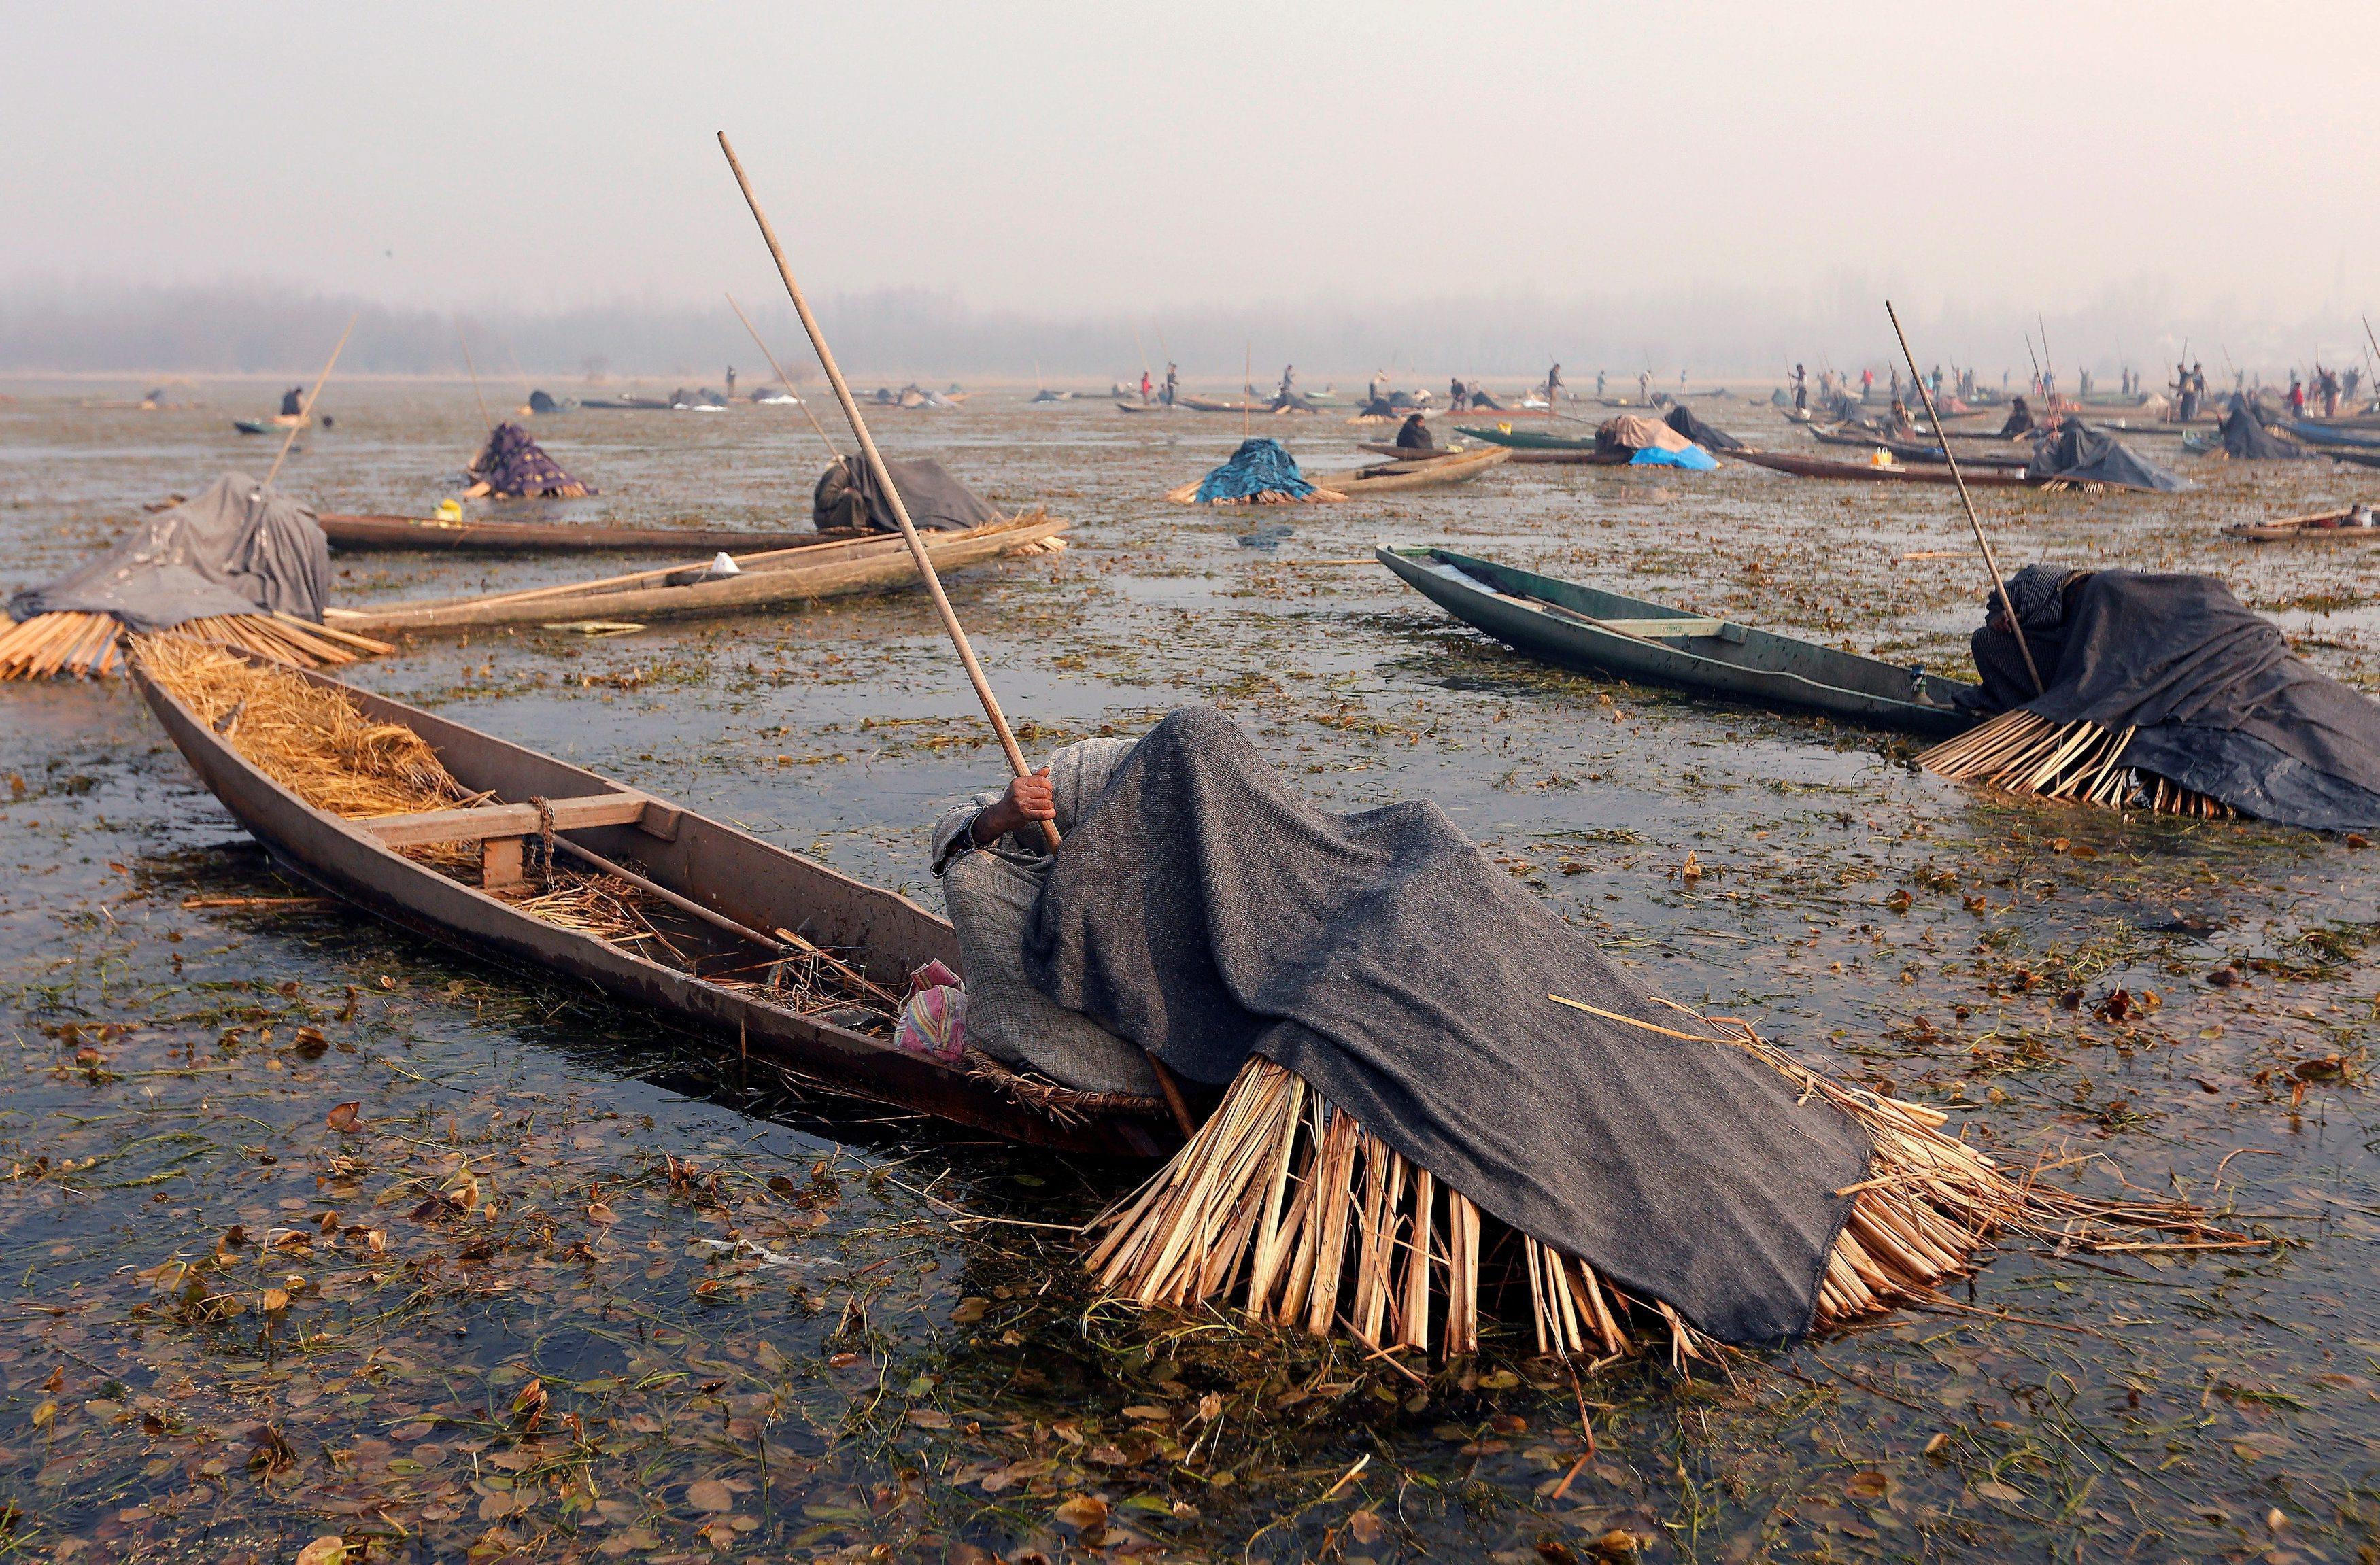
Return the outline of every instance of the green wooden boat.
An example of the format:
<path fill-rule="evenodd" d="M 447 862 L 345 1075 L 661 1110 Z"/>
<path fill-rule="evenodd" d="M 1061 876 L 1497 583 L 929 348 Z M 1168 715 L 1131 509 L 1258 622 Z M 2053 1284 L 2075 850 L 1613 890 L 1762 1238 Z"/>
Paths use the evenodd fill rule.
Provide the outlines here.
<path fill-rule="evenodd" d="M 1538 450 L 1595 451 L 1597 442 L 1591 434 L 1584 438 L 1562 436 L 1541 431 L 1509 431 L 1495 427 L 1456 426 L 1459 433 L 1518 451 Z"/>
<path fill-rule="evenodd" d="M 1592 673 L 1652 682 L 1735 702 L 1820 711 L 1852 722 L 1931 734 L 1950 734 L 1968 729 L 1976 719 L 1955 702 L 1972 685 L 1817 644 L 1501 565 L 1439 548 L 1380 545 L 1378 561 L 1444 610 L 1528 657 Z"/>

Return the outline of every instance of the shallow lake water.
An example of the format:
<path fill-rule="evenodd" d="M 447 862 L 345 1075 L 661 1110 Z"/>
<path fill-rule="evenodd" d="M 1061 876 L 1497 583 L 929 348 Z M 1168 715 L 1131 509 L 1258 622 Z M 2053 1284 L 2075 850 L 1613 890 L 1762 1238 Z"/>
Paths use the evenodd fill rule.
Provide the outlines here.
<path fill-rule="evenodd" d="M 1204 514 L 1157 498 L 1229 455 L 1237 416 L 1136 417 L 991 388 L 954 413 L 883 411 L 875 428 L 889 453 L 936 455 L 989 498 L 1070 517 L 1069 551 L 957 576 L 951 593 L 1032 752 L 1204 701 L 1240 720 L 1298 790 L 1334 808 L 1426 795 L 1660 995 L 1744 1018 L 1822 1068 L 1942 1107 L 1971 1142 L 2082 1188 L 2186 1195 L 2270 1244 L 2213 1254 L 1999 1254 L 1946 1306 L 1693 1376 L 1627 1363 L 1574 1382 L 1511 1334 L 1473 1363 L 1413 1373 L 1354 1351 L 1241 1333 L 1222 1316 L 1137 1317 L 1086 1295 L 1066 1234 L 1136 1172 L 1050 1157 L 785 1085 L 636 1011 L 388 929 L 276 875 L 120 683 L 0 686 L 0 1027 L 20 1062 L 1 1096 L 0 1547 L 40 1559 L 283 1559 L 332 1533 L 383 1559 L 811 1558 L 1693 1559 L 2370 1559 L 2380 1545 L 2380 1122 L 2368 1090 L 2380 857 L 2336 837 L 1993 801 L 1912 770 L 1909 739 L 1535 666 L 1450 620 L 1368 559 L 1375 541 L 1431 542 L 1946 671 L 1961 671 L 1980 580 L 1952 491 L 1804 481 L 1731 462 L 1714 474 L 1504 466 L 1463 489 L 1336 505 Z M 1002 769 L 925 600 L 914 593 L 592 638 L 558 630 L 419 637 L 350 678 L 655 792 L 938 906 L 924 849 L 934 814 Z M 2152 435 L 2141 446 L 2202 484 L 2180 496 L 1979 494 L 2002 559 L 2213 572 L 2281 622 L 2316 665 L 2369 689 L 2380 576 L 2364 546 L 2235 544 L 2217 528 L 2372 496 L 2361 468 L 2210 462 Z M 271 401 L 262 384 L 194 384 L 170 413 L 85 406 L 143 388 L 21 382 L 0 407 L 0 573 L 13 588 L 67 568 L 164 495 L 270 465 L 276 443 L 231 430 Z M 710 414 L 582 411 L 530 421 L 552 455 L 603 492 L 552 514 L 625 523 L 798 524 L 826 453 L 790 407 Z M 280 481 L 323 509 L 424 515 L 450 492 L 483 427 L 467 385 L 336 385 Z M 340 601 L 360 605 L 634 569 L 632 556 L 524 561 L 337 556 Z M 1366 431 L 1330 417 L 1262 421 L 1314 471 L 1357 466 Z M 1796 443 L 1761 392 L 1697 407 L 1756 444 Z"/>

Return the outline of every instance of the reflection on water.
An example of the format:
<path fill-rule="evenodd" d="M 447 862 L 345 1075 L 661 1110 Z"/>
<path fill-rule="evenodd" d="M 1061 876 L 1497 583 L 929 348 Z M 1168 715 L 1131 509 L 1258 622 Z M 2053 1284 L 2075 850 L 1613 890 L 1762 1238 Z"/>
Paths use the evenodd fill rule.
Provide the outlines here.
<path fill-rule="evenodd" d="M 1467 489 L 1263 516 L 1293 530 L 1269 551 L 1239 546 L 1251 523 L 1156 499 L 1230 453 L 1237 418 L 1133 418 L 992 390 L 958 413 L 882 412 L 888 453 L 934 455 L 1002 504 L 1044 503 L 1075 522 L 1070 552 L 965 575 L 952 591 L 1032 750 L 1206 700 L 1245 722 L 1299 788 L 1340 808 L 1429 793 L 1505 865 L 1664 994 L 1743 1016 L 1834 1070 L 1942 1105 L 1999 1157 L 2070 1159 L 2053 1177 L 2216 1200 L 2287 1243 L 2247 1253 L 2001 1257 L 1949 1305 L 1685 1385 L 1658 1366 L 1620 1366 L 1577 1389 L 1513 1343 L 1423 1385 L 1366 1355 L 1089 1309 L 1060 1261 L 1063 1234 L 1131 1171 L 1066 1165 L 747 1076 L 648 1018 L 361 921 L 273 872 L 120 688 L 0 690 L 0 964 L 20 1069 L 0 1110 L 0 1248 L 18 1295 L 0 1335 L 0 1486 L 18 1542 L 63 1555 L 285 1559 L 325 1532 L 440 1559 L 531 1545 L 556 1558 L 1086 1552 L 1581 1559 L 1625 1533 L 1660 1558 L 2041 1553 L 2348 1559 L 2373 1543 L 2380 1204 L 2364 1072 L 2374 1014 L 2372 855 L 2303 834 L 1994 805 L 1909 771 L 1905 740 L 1539 669 L 1453 625 L 1366 559 L 1374 540 L 1429 541 L 1941 669 L 1960 668 L 1979 585 L 1950 492 L 1821 484 L 1731 464 L 1705 478 L 1504 465 Z M 654 790 L 931 904 L 922 831 L 937 807 L 1001 770 L 925 605 L 914 595 L 590 639 L 544 629 L 418 640 L 356 679 Z M 2367 549 L 2226 544 L 2218 525 L 2369 497 L 2356 468 L 2210 464 L 2148 438 L 2205 489 L 2172 497 L 1983 496 L 2003 558 L 2216 571 L 2288 625 L 2325 670 L 2364 682 L 2374 576 Z M 273 453 L 229 427 L 269 403 L 261 385 L 196 387 L 209 406 L 153 415 L 76 406 L 127 388 L 23 384 L 0 410 L 0 562 L 11 586 L 63 570 L 150 503 Z M 790 407 L 714 416 L 589 411 L 531 421 L 560 462 L 601 489 L 572 519 L 769 527 L 801 517 L 826 453 Z M 467 386 L 335 385 L 284 481 L 325 509 L 428 515 L 483 433 Z M 356 602 L 540 585 L 646 561 L 341 557 L 339 591 Z M 1360 431 L 1329 418 L 1270 421 L 1308 466 L 1352 466 Z M 1763 408 L 1729 400 L 1704 416 L 1759 443 L 1797 440 Z"/>

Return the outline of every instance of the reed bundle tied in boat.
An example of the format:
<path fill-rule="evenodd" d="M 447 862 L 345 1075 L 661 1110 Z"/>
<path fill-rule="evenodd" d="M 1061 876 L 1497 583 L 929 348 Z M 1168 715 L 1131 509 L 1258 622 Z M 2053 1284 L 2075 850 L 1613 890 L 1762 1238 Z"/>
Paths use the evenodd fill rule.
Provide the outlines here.
<path fill-rule="evenodd" d="M 0 632 L 0 680 L 27 680 L 63 676 L 103 678 L 120 669 L 127 633 L 124 623 L 112 613 L 64 611 L 34 615 Z M 219 643 L 306 668 L 342 666 L 367 655 L 383 655 L 395 649 L 388 644 L 280 613 L 201 616 L 163 632 L 131 633 L 135 644 L 159 637 L 175 637 Z"/>
<path fill-rule="evenodd" d="M 249 661 L 216 645 L 165 633 L 139 638 L 136 652 L 143 669 L 265 774 L 311 806 L 349 819 L 456 808 L 493 802 L 493 795 L 468 789 L 449 772 L 432 747 L 409 727 L 370 719 L 342 690 L 306 680 L 285 667 Z M 725 959 L 687 945 L 687 930 L 663 917 L 656 897 L 618 876 L 564 866 L 540 854 L 541 865 L 525 880 L 490 892 L 517 911 L 688 971 L 707 964 L 710 982 L 752 991 L 804 1013 L 830 1007 L 856 1013 L 841 1023 L 868 1031 L 889 1030 L 901 1003 L 831 952 L 808 944 L 790 959 L 774 951 L 759 962 L 742 952 Z M 482 860 L 474 843 L 436 842 L 396 850 L 438 872 L 476 885 Z"/>
<path fill-rule="evenodd" d="M 2140 808 L 2197 818 L 2233 819 L 2237 811 L 2213 797 L 2122 762 L 2135 728 L 2114 729 L 2085 721 L 2056 722 L 2022 709 L 2013 709 L 1917 757 L 1921 767 L 1952 782 L 1973 782 L 2015 794 L 2115 808 Z"/>
<path fill-rule="evenodd" d="M 1437 1349 L 1449 1358 L 1473 1353 L 1493 1322 L 1527 1320 L 1537 1353 L 1603 1359 L 1665 1341 L 1674 1362 L 1714 1356 L 1719 1348 L 1658 1299 L 1630 1297 L 1587 1262 L 1505 1227 L 1327 1101 L 1297 1074 L 1252 1056 L 1201 1130 L 1160 1172 L 1103 1217 L 1088 1266 L 1103 1292 L 1143 1306 L 1184 1307 L 1234 1297 L 1247 1316 L 1326 1335 L 1342 1333 L 1376 1349 Z M 1942 1129 L 1941 1111 L 1832 1083 L 1762 1040 L 1740 1020 L 1687 1015 L 1706 1030 L 1692 1034 L 1600 1011 L 1595 1013 L 1675 1037 L 1746 1049 L 1784 1074 L 1803 1094 L 1822 1096 L 1864 1126 L 1876 1147 L 1866 1179 L 1846 1191 L 1852 1204 L 1818 1289 L 1815 1330 L 1831 1329 L 1901 1304 L 1933 1300 L 1939 1284 L 1975 1267 L 1979 1249 L 1997 1235 L 2016 1234 L 2082 1249 L 2110 1241 L 2125 1227 L 2208 1235 L 2197 1209 L 2176 1204 L 2100 1202 L 2009 1174 Z"/>

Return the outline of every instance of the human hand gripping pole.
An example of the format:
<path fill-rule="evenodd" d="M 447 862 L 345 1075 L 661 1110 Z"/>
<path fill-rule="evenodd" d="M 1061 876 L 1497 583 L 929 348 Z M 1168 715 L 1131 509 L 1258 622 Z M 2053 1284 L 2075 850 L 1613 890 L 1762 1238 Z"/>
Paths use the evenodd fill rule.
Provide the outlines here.
<path fill-rule="evenodd" d="M 724 131 L 718 133 L 718 141 L 759 227 L 795 308 L 879 489 L 884 495 L 943 626 L 957 653 L 1015 777 L 1032 775 L 1026 760 L 901 497 L 806 298 L 792 273 L 782 247 Z M 1177 1080 L 1152 1052 L 1149 1059 L 1172 1114 L 1185 1138 L 1196 1130 Z M 1053 819 L 1038 822 L 1050 850 L 1055 853 L 1062 841 Z"/>

